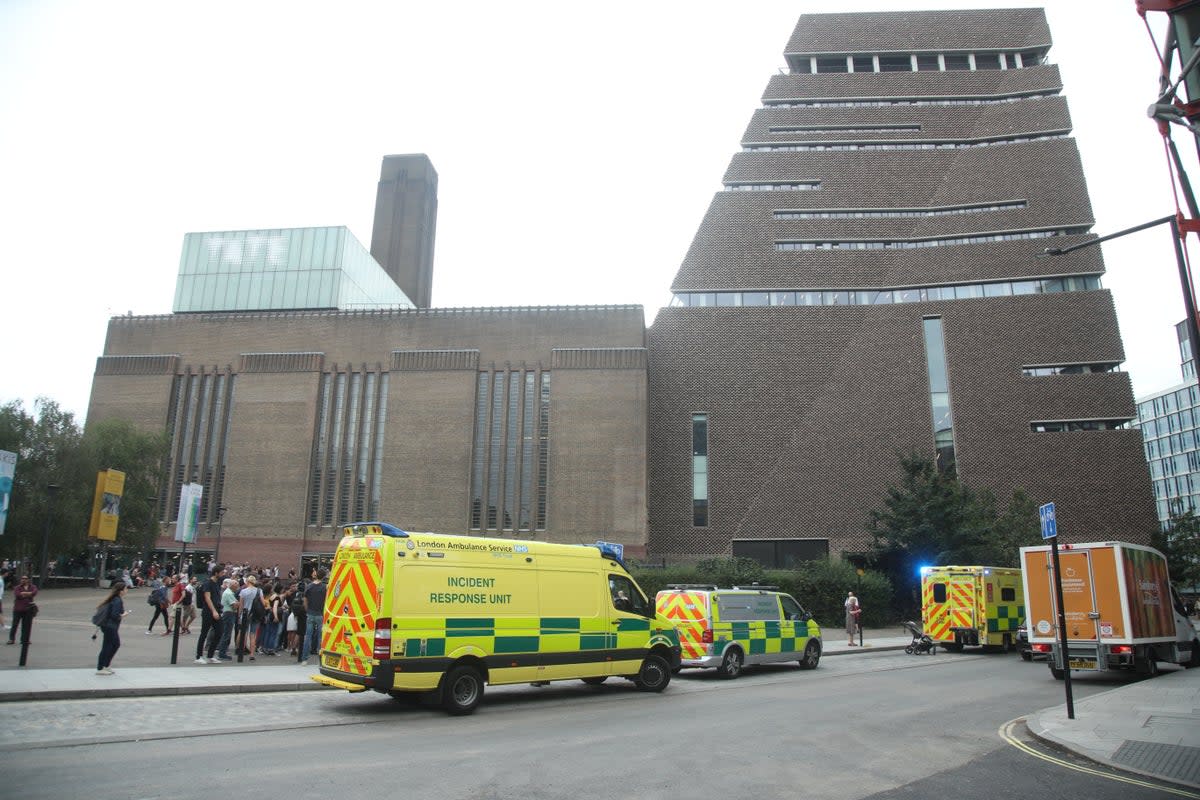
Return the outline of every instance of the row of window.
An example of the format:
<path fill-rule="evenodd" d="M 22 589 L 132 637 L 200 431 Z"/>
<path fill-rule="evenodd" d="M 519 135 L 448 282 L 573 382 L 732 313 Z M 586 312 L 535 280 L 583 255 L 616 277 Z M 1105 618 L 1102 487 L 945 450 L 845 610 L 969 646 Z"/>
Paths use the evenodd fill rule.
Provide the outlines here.
<path fill-rule="evenodd" d="M 789 191 L 816 190 L 821 188 L 821 180 L 800 182 L 774 182 L 752 183 L 728 183 L 723 186 L 726 191 Z"/>
<path fill-rule="evenodd" d="M 923 332 L 929 384 L 932 419 L 937 468 L 942 472 L 954 471 L 955 466 L 955 451 L 951 410 L 951 397 L 947 370 L 943 322 L 940 317 L 931 317 L 923 319 Z"/>
<path fill-rule="evenodd" d="M 1065 132 L 1010 137 L 963 140 L 871 142 L 786 143 L 756 143 L 743 145 L 743 152 L 819 151 L 899 150 L 917 150 L 960 149 L 1069 138 L 1070 134 Z"/>
<path fill-rule="evenodd" d="M 708 414 L 692 414 L 693 470 L 693 527 L 707 527 L 709 523 L 708 488 Z"/>
<path fill-rule="evenodd" d="M 1177 497 L 1159 500 L 1156 503 L 1159 521 L 1165 522 L 1170 519 L 1172 509 L 1181 514 L 1187 510 L 1200 511 L 1200 493 L 1184 497 Z M 1156 489 L 1156 497 L 1158 493 Z"/>
<path fill-rule="evenodd" d="M 775 219 L 849 219 L 931 217 L 969 214 L 1027 208 L 1027 201 L 1012 201 L 1000 203 L 918 208 L 866 209 L 832 209 L 779 210 L 772 212 Z"/>
<path fill-rule="evenodd" d="M 359 370 L 351 372 L 324 373 L 319 383 L 317 433 L 313 448 L 313 464 L 307 501 L 307 524 L 317 526 L 337 525 L 356 519 L 378 519 L 381 503 L 383 458 L 389 375 L 371 370 Z"/>
<path fill-rule="evenodd" d="M 1119 430 L 1129 427 L 1130 419 L 1111 419 L 1109 420 L 1068 420 L 1031 422 L 1031 430 L 1037 433 L 1052 432 L 1094 431 L 1107 430 Z"/>
<path fill-rule="evenodd" d="M 1022 100 L 1056 96 L 1058 92 L 1054 92 L 985 96 L 987 97 L 926 97 L 840 100 L 818 99 L 806 100 L 794 99 L 773 101 L 769 100 L 764 101 L 764 108 L 851 108 L 905 106 L 943 106 L 966 105 L 985 105 L 1017 102 Z"/>
<path fill-rule="evenodd" d="M 1200 426 L 1200 409 L 1187 408 L 1152 419 L 1139 421 L 1139 426 L 1143 432 L 1144 439 L 1148 440 L 1183 432 Z"/>
<path fill-rule="evenodd" d="M 1139 417 L 1144 420 L 1162 416 L 1173 413 L 1185 408 L 1192 408 L 1200 405 L 1200 387 L 1194 384 L 1140 403 L 1138 407 Z"/>
<path fill-rule="evenodd" d="M 222 505 L 235 386 L 235 376 L 224 370 L 174 376 L 169 405 L 167 434 L 171 441 L 171 449 L 167 459 L 166 494 L 158 499 L 157 507 L 160 520 L 176 521 L 179 517 L 181 486 L 194 481 L 199 482 L 203 488 L 198 521 L 210 525 L 219 520 L 218 510 Z"/>
<path fill-rule="evenodd" d="M 920 132 L 923 127 L 919 124 L 900 125 L 845 126 L 770 126 L 767 130 L 771 133 L 854 133 L 901 132 Z"/>
<path fill-rule="evenodd" d="M 1200 491 L 1200 475 L 1182 475 L 1174 477 L 1151 481 L 1156 501 L 1161 501 L 1165 503 L 1177 502 L 1183 498 L 1188 498 L 1193 501 L 1191 507 L 1196 508 L 1192 494 Z"/>
<path fill-rule="evenodd" d="M 848 73 L 863 72 L 955 71 L 974 71 L 1016 69 L 1030 67 L 1044 63 L 1045 50 L 1030 50 L 1010 52 L 921 53 L 903 54 L 852 54 L 790 58 L 791 72 L 801 74 Z"/>
<path fill-rule="evenodd" d="M 1192 473 L 1200 473 L 1200 451 L 1191 451 L 1182 454 L 1156 459 L 1150 462 L 1151 478 L 1156 479 L 1186 475 Z"/>
<path fill-rule="evenodd" d="M 1158 438 L 1145 440 L 1145 447 L 1148 460 L 1189 452 L 1200 447 L 1200 432 L 1193 430 L 1184 430 L 1178 433 L 1162 435 Z"/>
<path fill-rule="evenodd" d="M 1104 373 L 1108 372 L 1119 371 L 1119 364 L 1114 362 L 1107 362 L 1103 363 L 1038 366 L 1027 366 L 1022 369 L 1023 375 L 1039 377 L 1068 374 Z"/>
<path fill-rule="evenodd" d="M 1045 231 L 1035 231 L 987 234 L 902 241 L 777 241 L 774 246 L 775 251 L 848 250 L 911 249 L 962 245 L 1002 241 L 1046 238 L 1055 236 L 1087 233 L 1087 228 L 1080 227 Z"/>
<path fill-rule="evenodd" d="M 1048 278 L 1017 281 L 892 289 L 848 290 L 780 290 L 712 292 L 682 292 L 674 294 L 671 307 L 811 306 L 879 305 L 969 299 L 1096 290 L 1101 288 L 1100 277 L 1096 275 L 1083 275 L 1061 278 Z"/>

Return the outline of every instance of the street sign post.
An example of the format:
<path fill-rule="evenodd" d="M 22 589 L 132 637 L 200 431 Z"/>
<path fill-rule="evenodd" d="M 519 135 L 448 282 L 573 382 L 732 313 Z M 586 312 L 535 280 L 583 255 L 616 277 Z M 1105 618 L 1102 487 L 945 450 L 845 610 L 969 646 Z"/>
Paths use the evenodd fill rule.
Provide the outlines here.
<path fill-rule="evenodd" d="M 1067 645 L 1064 604 L 1057 535 L 1057 526 L 1055 504 L 1051 502 L 1039 507 L 1042 538 L 1051 542 L 1055 600 L 1057 608 L 1056 620 L 1058 628 L 1058 666 L 1063 671 L 1066 699 L 1067 715 L 1069 719 L 1075 719 L 1071 680 L 1070 661 Z"/>

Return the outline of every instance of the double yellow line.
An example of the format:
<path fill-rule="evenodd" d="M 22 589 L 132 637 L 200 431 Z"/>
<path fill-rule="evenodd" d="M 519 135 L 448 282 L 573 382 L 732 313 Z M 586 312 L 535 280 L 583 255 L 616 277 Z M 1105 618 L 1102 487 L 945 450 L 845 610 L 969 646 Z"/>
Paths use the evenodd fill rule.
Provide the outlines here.
<path fill-rule="evenodd" d="M 1023 722 L 1023 717 L 1007 722 L 998 732 L 1001 738 L 1011 745 L 1027 754 L 1042 760 L 1074 771 L 1099 777 L 1105 779 L 1141 787 L 1154 789 L 1186 798 L 1200 798 L 1200 794 L 1192 791 L 1165 786 L 1161 784 L 1115 774 L 1105 771 L 1077 765 L 1041 752 L 1016 738 L 1013 733 L 1016 726 Z"/>

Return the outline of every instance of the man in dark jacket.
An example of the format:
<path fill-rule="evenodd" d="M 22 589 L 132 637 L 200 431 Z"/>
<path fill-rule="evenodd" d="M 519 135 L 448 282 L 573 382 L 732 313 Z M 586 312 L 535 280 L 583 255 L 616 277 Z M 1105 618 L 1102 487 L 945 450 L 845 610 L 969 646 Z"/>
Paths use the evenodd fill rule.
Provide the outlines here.
<path fill-rule="evenodd" d="M 304 592 L 306 615 L 305 633 L 302 649 L 302 660 L 306 661 L 311 653 L 319 656 L 323 608 L 325 603 L 326 591 L 325 579 L 327 574 L 324 568 L 314 570 L 314 581 L 308 585 Z"/>
<path fill-rule="evenodd" d="M 205 664 L 215 660 L 215 653 L 221 634 L 221 598 L 224 569 L 219 565 L 215 565 L 198 593 L 197 601 L 201 614 L 201 631 L 197 641 L 196 656 L 196 663 Z M 207 660 L 205 656 L 205 645 L 207 641 Z"/>

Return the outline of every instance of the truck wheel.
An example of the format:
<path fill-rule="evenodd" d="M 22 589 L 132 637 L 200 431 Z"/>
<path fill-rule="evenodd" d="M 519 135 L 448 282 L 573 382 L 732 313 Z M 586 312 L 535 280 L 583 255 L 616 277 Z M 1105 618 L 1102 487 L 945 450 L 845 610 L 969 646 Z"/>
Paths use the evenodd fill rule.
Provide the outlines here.
<path fill-rule="evenodd" d="M 1057 680 L 1065 680 L 1065 671 L 1054 666 L 1050 666 L 1050 670 L 1053 677 Z"/>
<path fill-rule="evenodd" d="M 1022 660 L 1028 662 L 1032 661 L 1032 653 L 1029 651 L 1023 651 L 1019 654 Z"/>
<path fill-rule="evenodd" d="M 453 715 L 467 715 L 473 713 L 482 698 L 484 690 L 484 682 L 482 676 L 476 668 L 468 665 L 460 665 L 448 672 L 443 680 L 442 703 L 444 710 Z"/>
<path fill-rule="evenodd" d="M 639 690 L 650 692 L 662 692 L 670 682 L 671 674 L 668 662 L 660 656 L 655 654 L 651 654 L 646 656 L 633 682 Z"/>
<path fill-rule="evenodd" d="M 1192 650 L 1190 659 L 1184 664 L 1185 668 L 1200 668 L 1200 639 L 1195 639 L 1192 643 Z"/>
<path fill-rule="evenodd" d="M 1151 678 L 1156 677 L 1159 673 L 1158 663 L 1153 651 L 1148 656 L 1135 660 L 1135 671 L 1140 675 L 1146 678 Z"/>
<path fill-rule="evenodd" d="M 799 663 L 802 669 L 813 669 L 817 668 L 821 655 L 821 647 L 819 643 L 810 640 L 806 646 L 803 657 Z"/>
<path fill-rule="evenodd" d="M 720 677 L 728 679 L 735 679 L 741 674 L 744 660 L 741 651 L 735 647 L 731 647 L 725 653 L 717 673 Z"/>

